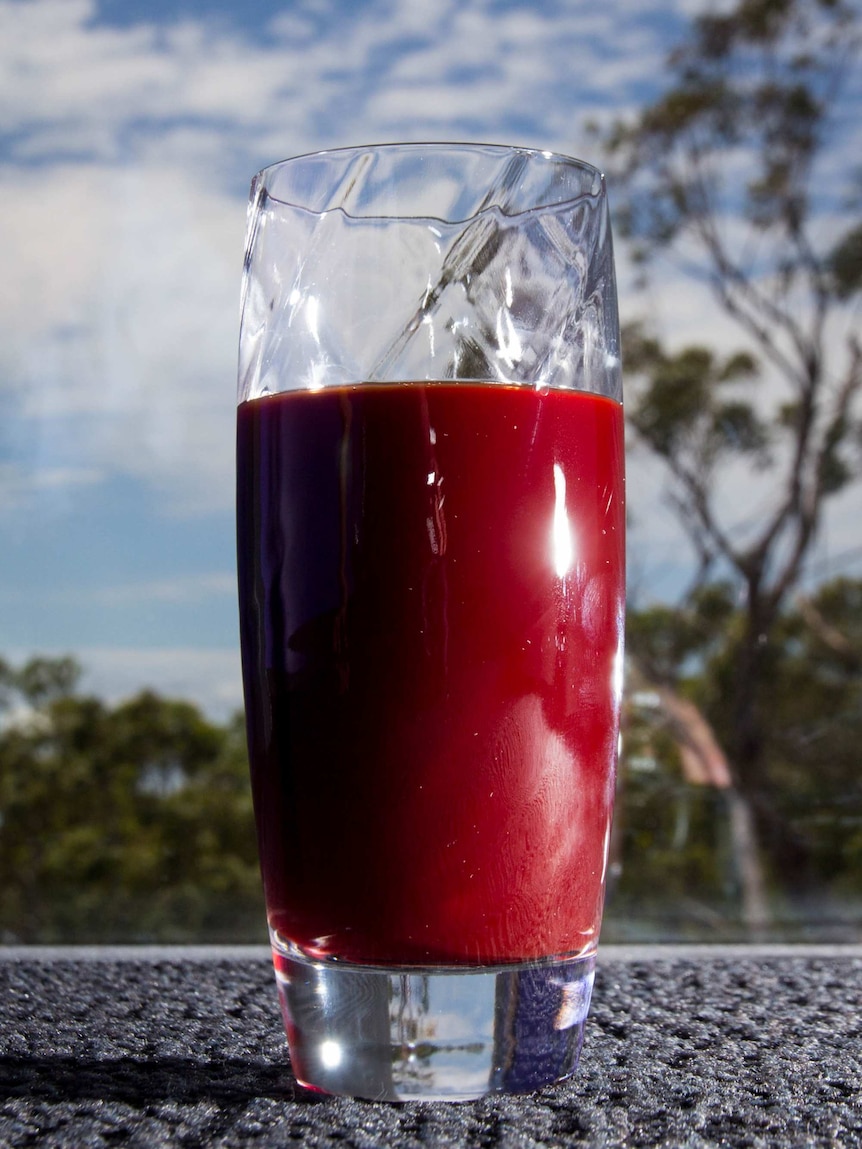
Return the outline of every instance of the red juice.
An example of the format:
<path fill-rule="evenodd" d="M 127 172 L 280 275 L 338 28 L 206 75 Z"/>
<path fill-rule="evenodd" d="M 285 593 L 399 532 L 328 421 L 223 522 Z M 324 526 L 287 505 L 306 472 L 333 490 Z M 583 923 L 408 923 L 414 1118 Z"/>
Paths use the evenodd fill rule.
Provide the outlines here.
<path fill-rule="evenodd" d="M 459 382 L 372 385 L 283 393 L 245 402 L 238 409 L 238 513 L 241 626 L 251 771 L 269 924 L 285 941 L 311 957 L 388 965 L 508 963 L 579 952 L 598 940 L 616 761 L 624 587 L 623 422 L 619 403 L 587 393 Z"/>

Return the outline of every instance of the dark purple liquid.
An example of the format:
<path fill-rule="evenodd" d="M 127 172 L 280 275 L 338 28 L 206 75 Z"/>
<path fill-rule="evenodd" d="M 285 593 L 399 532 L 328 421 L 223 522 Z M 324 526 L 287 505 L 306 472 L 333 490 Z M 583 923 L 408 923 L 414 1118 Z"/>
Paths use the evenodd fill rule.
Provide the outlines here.
<path fill-rule="evenodd" d="M 624 588 L 623 429 L 620 405 L 579 391 L 544 393 L 501 385 L 433 383 L 292 392 L 243 403 L 238 412 L 238 499 L 241 621 L 249 742 L 261 859 L 270 925 L 307 954 L 383 964 L 508 962 L 579 951 L 595 937 L 600 920 L 618 729 L 618 676 Z"/>

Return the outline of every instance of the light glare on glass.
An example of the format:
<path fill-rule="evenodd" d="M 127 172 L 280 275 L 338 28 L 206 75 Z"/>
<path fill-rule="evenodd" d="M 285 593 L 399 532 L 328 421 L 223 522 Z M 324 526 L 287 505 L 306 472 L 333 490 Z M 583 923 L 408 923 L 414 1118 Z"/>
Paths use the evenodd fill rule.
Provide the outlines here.
<path fill-rule="evenodd" d="M 341 1063 L 342 1057 L 342 1050 L 340 1044 L 333 1040 L 324 1040 L 320 1046 L 320 1058 L 321 1062 L 326 1068 L 331 1069 L 335 1068 Z"/>
<path fill-rule="evenodd" d="M 564 472 L 561 466 L 555 462 L 553 469 L 555 497 L 552 527 L 552 559 L 555 572 L 559 578 L 564 578 L 571 568 L 574 556 L 574 546 L 571 528 L 566 509 L 566 481 Z"/>

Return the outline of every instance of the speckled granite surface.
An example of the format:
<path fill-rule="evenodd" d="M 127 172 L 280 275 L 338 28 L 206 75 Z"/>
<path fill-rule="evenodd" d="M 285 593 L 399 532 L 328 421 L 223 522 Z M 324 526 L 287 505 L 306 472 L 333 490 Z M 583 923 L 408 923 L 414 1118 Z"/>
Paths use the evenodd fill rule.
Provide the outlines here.
<path fill-rule="evenodd" d="M 390 1105 L 319 1097 L 302 1091 L 290 1076 L 270 966 L 263 951 L 157 951 L 81 953 L 68 960 L 48 951 L 0 952 L 0 1147 L 298 1146 L 344 1147 L 497 1146 L 530 1149 L 541 1146 L 862 1146 L 862 948 L 842 950 L 672 950 L 661 956 L 635 951 L 602 951 L 581 1067 L 572 1081 L 525 1097 L 496 1097 L 471 1103 Z"/>

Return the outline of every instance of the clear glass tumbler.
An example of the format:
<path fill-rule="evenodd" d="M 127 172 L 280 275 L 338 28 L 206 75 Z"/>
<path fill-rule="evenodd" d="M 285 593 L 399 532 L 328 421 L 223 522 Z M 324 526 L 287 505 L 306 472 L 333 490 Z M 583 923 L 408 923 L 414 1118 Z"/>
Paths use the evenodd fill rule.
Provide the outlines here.
<path fill-rule="evenodd" d="M 619 335 L 611 235 L 603 178 L 583 162 L 546 152 L 487 145 L 406 144 L 338 150 L 288 160 L 265 169 L 253 179 L 243 286 L 238 408 L 238 530 L 241 630 L 251 776 L 274 962 L 294 1073 L 302 1083 L 327 1092 L 382 1099 L 460 1098 L 533 1089 L 573 1073 L 580 1053 L 600 925 L 615 782 L 624 618 L 624 478 Z"/>

